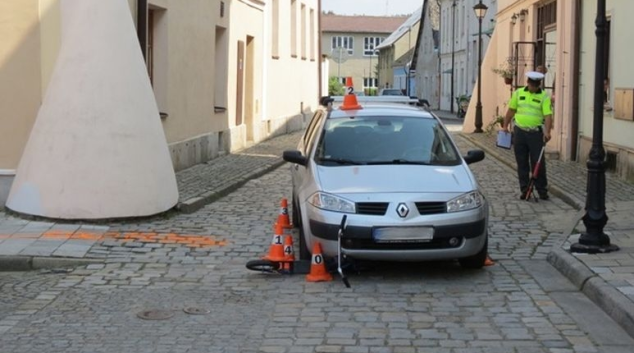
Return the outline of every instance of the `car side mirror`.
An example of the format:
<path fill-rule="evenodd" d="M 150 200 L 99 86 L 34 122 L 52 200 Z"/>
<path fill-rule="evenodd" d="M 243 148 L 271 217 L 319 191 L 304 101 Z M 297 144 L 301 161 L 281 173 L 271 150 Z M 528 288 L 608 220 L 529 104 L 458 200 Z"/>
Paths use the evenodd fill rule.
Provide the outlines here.
<path fill-rule="evenodd" d="M 472 150 L 468 151 L 466 156 L 463 157 L 467 164 L 470 164 L 475 163 L 481 161 L 485 158 L 485 154 L 484 151 L 480 150 Z"/>
<path fill-rule="evenodd" d="M 289 150 L 283 152 L 283 158 L 285 161 L 305 166 L 307 165 L 307 158 L 302 155 L 300 151 L 296 150 Z"/>

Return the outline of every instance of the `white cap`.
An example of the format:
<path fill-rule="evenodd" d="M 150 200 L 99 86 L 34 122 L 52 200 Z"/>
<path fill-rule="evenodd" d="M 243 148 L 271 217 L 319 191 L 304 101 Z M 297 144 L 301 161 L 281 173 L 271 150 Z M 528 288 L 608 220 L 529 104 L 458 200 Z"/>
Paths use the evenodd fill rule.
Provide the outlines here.
<path fill-rule="evenodd" d="M 530 71 L 526 73 L 526 76 L 530 79 L 538 81 L 542 80 L 545 77 L 543 73 L 538 72 L 534 71 Z"/>

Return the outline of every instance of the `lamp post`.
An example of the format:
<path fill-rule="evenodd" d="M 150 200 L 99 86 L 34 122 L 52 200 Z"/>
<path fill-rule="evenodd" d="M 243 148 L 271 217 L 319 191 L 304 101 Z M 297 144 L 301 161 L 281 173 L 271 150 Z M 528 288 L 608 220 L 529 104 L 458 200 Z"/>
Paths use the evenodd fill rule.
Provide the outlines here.
<path fill-rule="evenodd" d="M 580 236 L 578 243 L 571 245 L 571 252 L 586 253 L 605 253 L 615 251 L 620 248 L 610 243 L 610 238 L 602 231 L 608 220 L 605 208 L 605 195 L 606 187 L 604 158 L 605 160 L 605 151 L 603 147 L 603 102 L 604 82 L 607 63 L 605 61 L 607 27 L 606 10 L 606 0 L 598 0 L 597 16 L 595 21 L 597 42 L 596 47 L 593 129 L 593 138 L 587 166 L 588 171 L 585 213 L 583 221 L 587 231 Z"/>
<path fill-rule="evenodd" d="M 374 89 L 373 80 L 372 56 L 376 56 L 379 54 L 379 50 L 373 48 L 370 56 L 369 79 L 369 87 L 370 87 L 368 95 L 371 95 L 372 89 L 373 87 Z M 378 79 L 377 77 L 377 81 L 378 83 Z"/>
<path fill-rule="evenodd" d="M 481 89 L 481 72 L 482 50 L 482 21 L 486 14 L 488 7 L 482 3 L 482 0 L 480 0 L 479 3 L 474 6 L 475 15 L 478 19 L 479 24 L 478 31 L 478 71 L 477 100 L 475 120 L 475 133 L 483 133 L 482 127 L 483 125 L 482 118 Z"/>
<path fill-rule="evenodd" d="M 451 42 L 452 40 L 451 53 L 451 87 L 450 108 L 450 113 L 454 113 L 454 74 L 455 40 L 455 14 L 456 0 L 453 0 L 452 5 L 452 31 Z"/>

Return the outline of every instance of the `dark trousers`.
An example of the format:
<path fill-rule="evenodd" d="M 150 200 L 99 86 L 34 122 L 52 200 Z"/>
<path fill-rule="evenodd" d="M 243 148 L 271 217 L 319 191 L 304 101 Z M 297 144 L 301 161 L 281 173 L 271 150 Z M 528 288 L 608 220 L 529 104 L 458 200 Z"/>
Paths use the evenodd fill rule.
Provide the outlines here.
<path fill-rule="evenodd" d="M 541 150 L 544 145 L 542 130 L 532 132 L 524 131 L 515 126 L 514 131 L 514 149 L 517 165 L 517 170 L 520 187 L 522 193 L 526 192 L 530 179 L 530 174 L 538 160 Z M 535 184 L 536 189 L 540 195 L 547 193 L 547 182 L 545 156 L 542 159 Z"/>

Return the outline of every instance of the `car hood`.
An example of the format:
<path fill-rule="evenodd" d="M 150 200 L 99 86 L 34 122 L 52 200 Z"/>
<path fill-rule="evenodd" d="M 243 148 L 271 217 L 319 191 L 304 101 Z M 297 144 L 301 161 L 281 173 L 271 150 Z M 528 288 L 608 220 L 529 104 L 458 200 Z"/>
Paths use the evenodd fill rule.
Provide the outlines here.
<path fill-rule="evenodd" d="M 446 193 L 459 192 L 469 192 L 476 188 L 469 171 L 464 165 L 452 166 L 387 165 L 371 165 L 367 166 L 317 166 L 317 175 L 322 191 L 339 194 L 348 193 L 396 193 L 401 192 L 405 193 L 438 192 Z"/>

